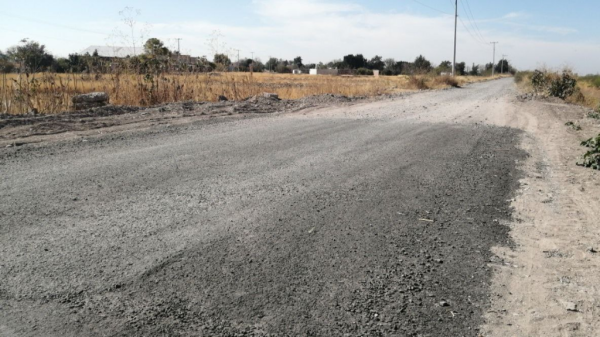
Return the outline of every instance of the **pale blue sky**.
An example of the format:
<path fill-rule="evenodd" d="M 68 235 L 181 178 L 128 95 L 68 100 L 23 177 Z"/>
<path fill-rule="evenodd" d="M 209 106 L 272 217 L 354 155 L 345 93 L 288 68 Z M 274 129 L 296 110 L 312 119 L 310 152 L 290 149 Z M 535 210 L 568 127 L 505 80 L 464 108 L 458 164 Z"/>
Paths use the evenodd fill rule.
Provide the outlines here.
<path fill-rule="evenodd" d="M 182 52 L 197 55 L 207 55 L 211 53 L 206 41 L 213 30 L 218 29 L 229 49 L 239 49 L 242 56 L 250 56 L 251 51 L 263 60 L 270 56 L 289 58 L 300 55 L 308 62 L 322 61 L 326 62 L 349 53 L 362 53 L 366 56 L 382 55 L 400 60 L 410 60 L 422 53 L 436 63 L 452 57 L 453 17 L 443 13 L 453 13 L 453 0 L 380 0 L 372 1 L 304 0 L 288 1 L 284 0 L 158 1 L 146 0 L 124 1 L 44 1 L 38 0 L 16 1 L 0 0 L 6 3 L 0 7 L 0 49 L 4 50 L 26 37 L 44 43 L 53 54 L 61 56 L 80 51 L 91 45 L 125 45 L 124 41 L 113 34 L 115 30 L 125 31 L 118 12 L 127 6 L 140 9 L 138 31 L 149 31 L 145 37 L 156 36 L 166 41 L 171 47 L 175 47 L 175 38 L 182 37 Z M 561 1 L 555 0 L 536 1 L 528 0 L 459 0 L 460 11 L 458 60 L 470 63 L 484 63 L 492 61 L 492 48 L 486 43 L 499 40 L 497 55 L 507 54 L 509 59 L 519 68 L 571 66 L 581 73 L 600 73 L 600 21 L 596 19 L 600 10 L 600 1 L 584 0 Z"/>

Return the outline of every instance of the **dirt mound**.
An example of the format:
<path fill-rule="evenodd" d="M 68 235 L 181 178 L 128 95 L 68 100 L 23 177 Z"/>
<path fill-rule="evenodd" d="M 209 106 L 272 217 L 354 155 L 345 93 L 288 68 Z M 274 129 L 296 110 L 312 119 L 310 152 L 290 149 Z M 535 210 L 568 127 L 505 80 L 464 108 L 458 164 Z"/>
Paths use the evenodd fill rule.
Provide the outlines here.
<path fill-rule="evenodd" d="M 329 94 L 308 97 L 295 100 L 287 100 L 281 99 L 275 94 L 269 94 L 265 93 L 239 101 L 224 100 L 219 102 L 202 102 L 188 101 L 164 104 L 150 107 L 118 106 L 112 105 L 52 115 L 0 115 L 0 146 L 22 144 L 31 141 L 40 141 L 31 138 L 58 134 L 68 132 L 81 132 L 99 129 L 106 129 L 101 132 L 111 132 L 107 128 L 129 125 L 133 127 L 147 127 L 159 124 L 183 123 L 182 117 L 191 118 L 206 118 L 222 116 L 245 114 L 261 114 L 287 112 L 291 112 L 313 107 L 348 104 L 364 98 L 360 97 L 350 98 L 345 96 Z M 17 142 L 13 140 L 30 138 L 30 140 Z"/>

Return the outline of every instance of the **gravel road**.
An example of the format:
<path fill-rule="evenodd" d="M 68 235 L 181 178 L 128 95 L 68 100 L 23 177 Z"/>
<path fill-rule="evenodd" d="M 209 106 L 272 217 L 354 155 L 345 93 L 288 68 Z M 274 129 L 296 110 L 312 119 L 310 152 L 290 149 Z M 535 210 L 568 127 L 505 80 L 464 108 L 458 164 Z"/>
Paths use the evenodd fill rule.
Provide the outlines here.
<path fill-rule="evenodd" d="M 67 141 L 0 149 L 0 336 L 477 336 L 489 301 L 491 246 L 511 245 L 505 223 L 511 216 L 510 202 L 519 176 L 515 163 L 525 156 L 518 148 L 519 130 L 486 125 L 477 119 L 478 114 L 494 115 L 497 100 L 515 93 L 510 78 L 451 90 L 421 93 L 379 102 L 245 118 L 224 118 Z"/>

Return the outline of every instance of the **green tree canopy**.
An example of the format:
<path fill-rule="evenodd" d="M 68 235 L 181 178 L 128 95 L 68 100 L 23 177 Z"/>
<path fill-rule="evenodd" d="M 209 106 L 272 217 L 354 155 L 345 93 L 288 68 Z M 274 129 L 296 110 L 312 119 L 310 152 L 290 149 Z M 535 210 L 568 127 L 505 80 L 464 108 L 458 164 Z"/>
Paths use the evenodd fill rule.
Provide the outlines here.
<path fill-rule="evenodd" d="M 227 55 L 223 54 L 215 54 L 213 60 L 214 63 L 217 64 L 225 66 L 229 66 L 231 63 L 231 61 Z"/>
<path fill-rule="evenodd" d="M 171 54 L 171 53 L 168 48 L 164 46 L 164 43 L 160 40 L 156 38 L 149 38 L 144 45 L 144 53 L 148 55 L 157 56 L 167 56 Z"/>
<path fill-rule="evenodd" d="M 414 64 L 415 70 L 422 73 L 430 71 L 432 67 L 431 66 L 431 62 L 421 55 L 420 55 L 415 59 Z"/>
<path fill-rule="evenodd" d="M 346 66 L 351 69 L 365 68 L 366 67 L 368 62 L 367 61 L 362 54 L 357 54 L 356 56 L 352 54 L 351 54 L 344 56 L 343 61 Z"/>
<path fill-rule="evenodd" d="M 52 65 L 54 61 L 54 57 L 45 50 L 45 46 L 40 44 L 37 42 L 25 39 L 20 42 L 23 44 L 12 47 L 7 50 L 7 54 L 11 60 L 21 65 L 24 71 L 31 72 L 43 71 Z"/>
<path fill-rule="evenodd" d="M 368 63 L 369 70 L 370 69 L 372 69 L 376 70 L 383 71 L 385 67 L 385 63 L 382 56 L 377 56 L 376 54 Z"/>
<path fill-rule="evenodd" d="M 302 57 L 298 56 L 299 57 L 294 58 L 293 62 L 296 66 L 300 68 L 301 67 L 303 66 L 303 62 Z"/>

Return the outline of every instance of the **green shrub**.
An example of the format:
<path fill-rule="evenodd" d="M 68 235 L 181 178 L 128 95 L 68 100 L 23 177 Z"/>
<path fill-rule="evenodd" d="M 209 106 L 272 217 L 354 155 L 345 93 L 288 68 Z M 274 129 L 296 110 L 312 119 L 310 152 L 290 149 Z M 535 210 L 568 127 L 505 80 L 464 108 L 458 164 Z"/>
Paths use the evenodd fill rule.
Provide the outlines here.
<path fill-rule="evenodd" d="M 577 165 L 587 167 L 598 170 L 600 170 L 600 134 L 597 136 L 589 139 L 581 143 L 581 145 L 586 147 L 590 149 L 589 151 L 585 153 L 581 161 L 577 163 Z"/>
<path fill-rule="evenodd" d="M 550 96 L 565 99 L 575 94 L 576 93 L 577 81 L 570 71 L 566 70 L 560 74 L 544 71 L 536 70 L 531 77 L 531 83 L 536 93 L 546 93 Z M 578 95 L 577 99 L 580 100 L 583 95 Z"/>
<path fill-rule="evenodd" d="M 547 86 L 547 73 L 543 72 L 539 70 L 535 70 L 532 76 L 531 77 L 531 83 L 534 89 L 537 93 L 543 92 L 546 90 Z"/>
<path fill-rule="evenodd" d="M 373 75 L 373 71 L 369 69 L 365 68 L 359 68 L 356 70 L 356 74 L 359 75 Z"/>
<path fill-rule="evenodd" d="M 578 131 L 582 130 L 581 126 L 571 121 L 568 122 L 564 124 L 569 127 L 570 127 L 575 130 Z"/>
<path fill-rule="evenodd" d="M 600 119 L 600 109 L 597 111 L 593 112 L 589 112 L 587 116 L 589 117 L 587 118 Z"/>
<path fill-rule="evenodd" d="M 577 80 L 568 72 L 564 71 L 562 76 L 553 78 L 550 82 L 550 85 L 548 89 L 549 96 L 557 97 L 563 99 L 563 100 L 571 96 L 575 93 L 575 89 L 577 84 Z"/>

